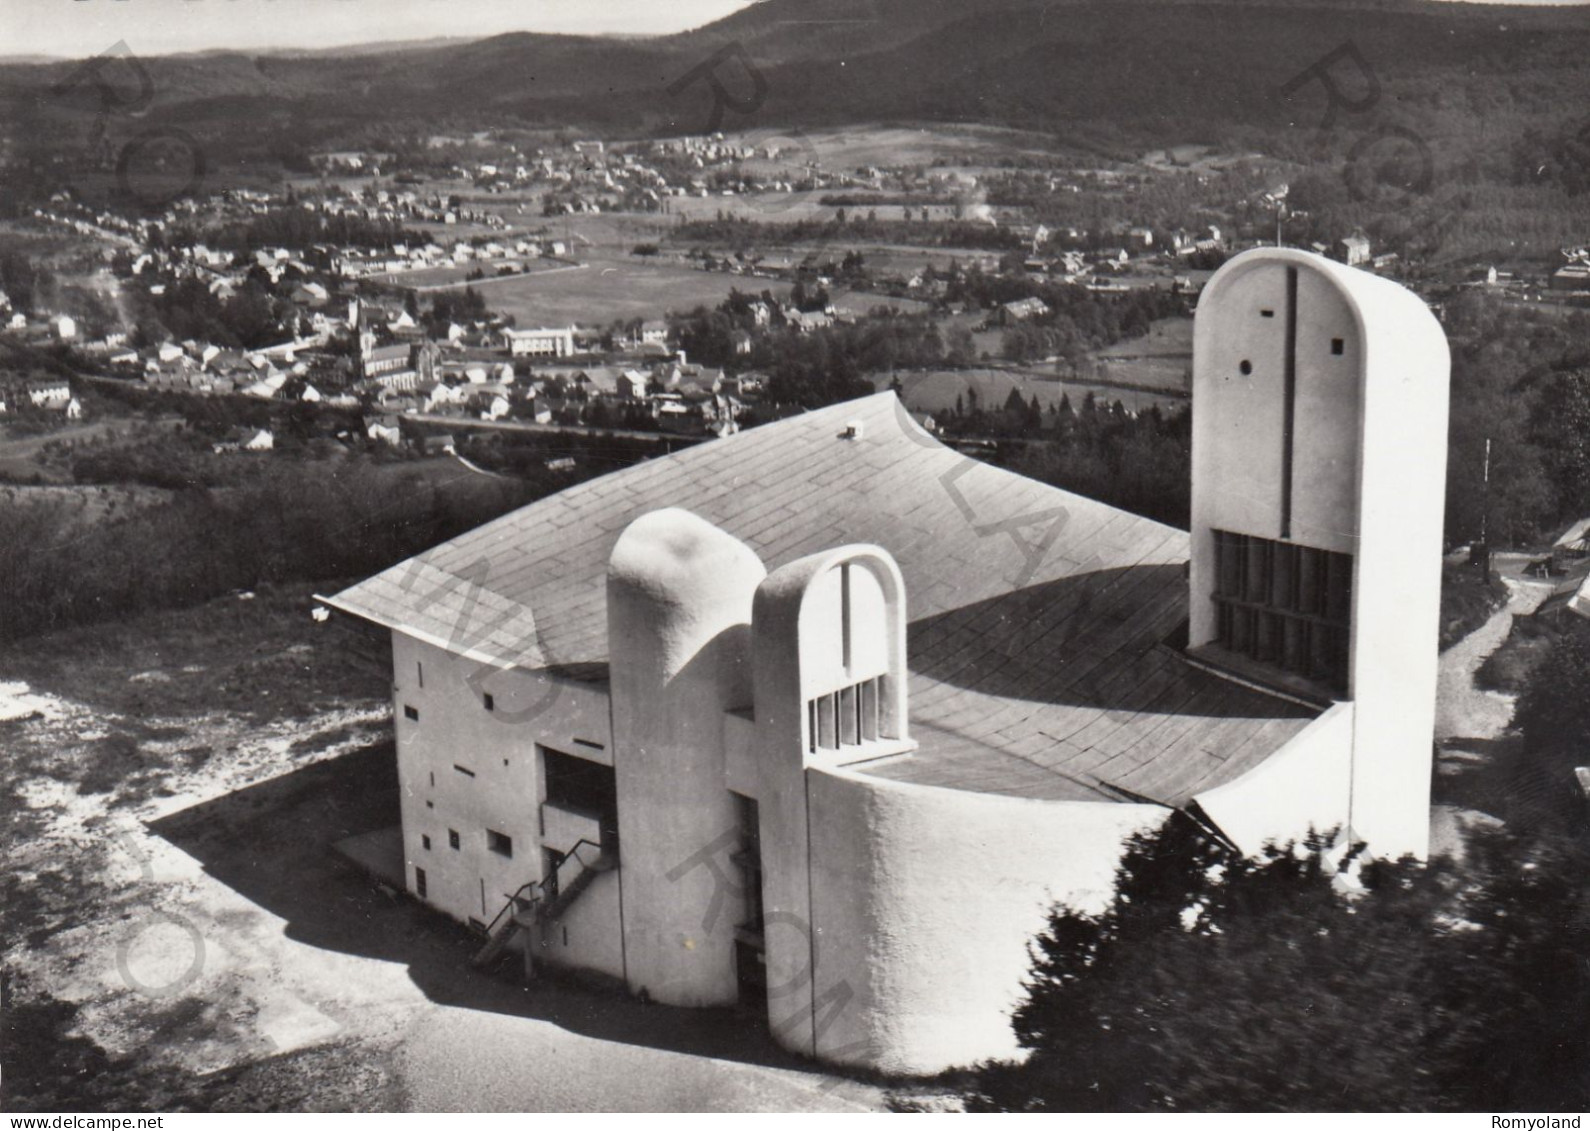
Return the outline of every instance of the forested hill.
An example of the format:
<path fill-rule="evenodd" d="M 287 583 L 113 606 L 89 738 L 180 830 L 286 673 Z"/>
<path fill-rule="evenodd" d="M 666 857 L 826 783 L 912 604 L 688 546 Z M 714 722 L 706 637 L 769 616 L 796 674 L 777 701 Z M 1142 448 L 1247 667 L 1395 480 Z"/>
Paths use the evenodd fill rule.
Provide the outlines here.
<path fill-rule="evenodd" d="M 1322 107 L 1317 84 L 1288 101 L 1278 89 L 1334 47 L 1351 40 L 1398 108 L 1438 134 L 1480 114 L 1503 125 L 1590 105 L 1590 8 L 1491 6 L 1407 0 L 1377 5 L 1311 0 L 1221 4 L 1156 0 L 765 0 L 720 21 L 673 37 L 622 39 L 519 34 L 429 48 L 294 58 L 218 54 L 145 60 L 156 111 L 195 125 L 247 106 L 309 126 L 402 115 L 425 121 L 489 117 L 515 121 L 675 132 L 698 126 L 708 118 L 713 96 L 705 80 L 670 95 L 670 87 L 722 50 L 740 53 L 717 67 L 725 89 L 741 105 L 757 104 L 751 124 L 784 126 L 910 117 L 1053 127 L 1091 126 L 1181 138 L 1189 128 L 1278 127 L 1300 120 L 1316 123 Z M 74 100 L 49 91 L 78 65 L 0 66 L 0 96 L 22 113 L 43 114 Z M 96 109 L 99 92 L 81 83 L 77 100 Z M 1346 63 L 1343 82 L 1357 79 Z"/>

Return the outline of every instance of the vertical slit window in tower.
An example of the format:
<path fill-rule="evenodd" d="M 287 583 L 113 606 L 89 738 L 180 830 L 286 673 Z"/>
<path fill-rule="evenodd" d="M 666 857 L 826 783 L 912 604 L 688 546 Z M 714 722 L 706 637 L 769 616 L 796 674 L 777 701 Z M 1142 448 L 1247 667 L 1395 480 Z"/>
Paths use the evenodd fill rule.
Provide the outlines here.
<path fill-rule="evenodd" d="M 853 650 L 852 646 L 851 583 L 851 562 L 841 563 L 839 570 L 840 576 L 842 661 L 847 674 L 852 666 Z"/>
<path fill-rule="evenodd" d="M 1321 606 L 1320 596 L 1323 587 L 1321 578 L 1322 552 L 1311 548 L 1303 547 L 1300 551 L 1298 565 L 1298 583 L 1296 608 L 1300 613 L 1309 614 L 1319 613 Z"/>
<path fill-rule="evenodd" d="M 829 694 L 819 697 L 817 701 L 818 729 L 817 746 L 822 749 L 837 749 L 837 740 L 836 695 Z"/>
<path fill-rule="evenodd" d="M 1255 658 L 1267 663 L 1276 661 L 1278 657 L 1279 631 L 1279 618 L 1269 612 L 1258 612 L 1255 647 Z"/>
<path fill-rule="evenodd" d="M 808 753 L 815 753 L 818 741 L 817 703 L 815 699 L 808 701 Z"/>
<path fill-rule="evenodd" d="M 1268 603 L 1273 606 L 1285 609 L 1296 608 L 1295 598 L 1297 547 L 1290 544 L 1277 544 L 1273 551 L 1273 565 Z"/>
<path fill-rule="evenodd" d="M 1286 303 L 1284 359 L 1283 435 L 1280 538 L 1291 539 L 1291 533 L 1297 373 L 1296 369 L 1298 272 L 1296 267 L 1288 267 L 1286 274 Z"/>
<path fill-rule="evenodd" d="M 1216 531 L 1214 536 L 1217 560 L 1217 595 L 1229 597 L 1238 597 L 1241 593 L 1240 575 L 1241 559 L 1238 550 L 1240 536 L 1224 531 Z"/>
<path fill-rule="evenodd" d="M 1265 603 L 1269 597 L 1270 558 L 1273 544 L 1263 539 L 1250 537 L 1247 541 L 1247 553 L 1246 586 L 1242 596 L 1246 601 L 1257 604 Z"/>
<path fill-rule="evenodd" d="M 853 745 L 859 742 L 859 717 L 857 713 L 857 688 L 853 685 L 845 688 L 837 693 L 838 711 L 838 740 L 841 745 Z"/>
<path fill-rule="evenodd" d="M 1290 671 L 1298 672 L 1307 671 L 1308 639 L 1311 627 L 1309 622 L 1287 617 L 1284 622 L 1281 664 Z"/>
<path fill-rule="evenodd" d="M 1252 614 L 1250 610 L 1237 606 L 1232 606 L 1232 634 L 1230 644 L 1234 650 L 1243 653 L 1247 653 L 1251 646 L 1252 635 L 1251 630 Z"/>
<path fill-rule="evenodd" d="M 1327 554 L 1327 585 L 1324 616 L 1329 620 L 1336 623 L 1344 624 L 1350 622 L 1351 583 L 1352 579 L 1352 560 L 1350 556 L 1339 554 Z"/>
<path fill-rule="evenodd" d="M 875 740 L 879 737 L 879 678 L 874 678 L 864 682 L 861 687 L 861 723 L 863 739 L 870 741 Z"/>

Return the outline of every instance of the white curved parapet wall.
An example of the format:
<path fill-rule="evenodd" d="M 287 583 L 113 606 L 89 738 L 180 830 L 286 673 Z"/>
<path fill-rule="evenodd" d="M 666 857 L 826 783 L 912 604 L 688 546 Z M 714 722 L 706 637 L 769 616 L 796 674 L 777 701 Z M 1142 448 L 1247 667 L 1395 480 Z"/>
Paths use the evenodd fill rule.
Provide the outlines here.
<path fill-rule="evenodd" d="M 1056 902 L 1096 912 L 1108 903 L 1124 842 L 1133 833 L 1157 827 L 1170 811 L 1157 806 L 1101 802 L 1057 802 L 953 790 L 880 779 L 853 770 L 814 768 L 807 773 L 811 820 L 810 913 L 815 931 L 809 966 L 786 977 L 784 1013 L 801 1014 L 808 1027 L 785 1042 L 827 1061 L 922 1075 L 987 1059 L 1020 1055 L 1009 1019 L 1032 965 L 1029 948 Z"/>

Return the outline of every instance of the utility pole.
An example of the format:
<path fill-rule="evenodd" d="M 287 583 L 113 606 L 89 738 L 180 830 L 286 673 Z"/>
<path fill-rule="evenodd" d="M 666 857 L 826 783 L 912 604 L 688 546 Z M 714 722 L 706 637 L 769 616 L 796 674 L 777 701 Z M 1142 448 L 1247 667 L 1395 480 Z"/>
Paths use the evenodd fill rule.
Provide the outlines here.
<path fill-rule="evenodd" d="M 1487 437 L 1485 441 L 1482 478 L 1482 505 L 1480 543 L 1482 555 L 1478 563 L 1487 574 L 1489 573 L 1490 551 L 1488 540 L 1488 517 L 1490 497 L 1490 480 L 1491 438 Z"/>

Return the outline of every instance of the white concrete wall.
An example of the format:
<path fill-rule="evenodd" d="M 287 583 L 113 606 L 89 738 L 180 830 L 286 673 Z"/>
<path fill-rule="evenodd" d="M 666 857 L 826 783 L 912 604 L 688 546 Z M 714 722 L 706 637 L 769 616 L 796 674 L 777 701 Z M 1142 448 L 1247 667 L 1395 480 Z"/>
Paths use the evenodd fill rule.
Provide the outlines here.
<path fill-rule="evenodd" d="M 608 569 L 608 618 L 611 694 L 622 864 L 628 984 L 667 1004 L 696 1006 L 730 1004 L 739 996 L 734 963 L 735 914 L 713 914 L 721 883 L 712 869 L 688 867 L 691 857 L 737 826 L 737 812 L 726 782 L 724 716 L 742 696 L 753 596 L 766 571 L 752 549 L 688 511 L 668 509 L 638 517 L 624 532 L 613 550 Z"/>
<path fill-rule="evenodd" d="M 610 746 L 608 707 L 603 688 L 570 682 L 550 685 L 546 676 L 516 670 L 493 671 L 399 632 L 393 632 L 393 693 L 407 885 L 414 892 L 416 866 L 427 871 L 427 902 L 458 920 L 489 921 L 522 884 L 541 877 L 539 806 L 543 793 L 536 747 L 540 743 L 564 751 L 593 751 L 574 740 Z M 510 860 L 486 849 L 488 827 L 512 837 L 514 855 Z M 459 831 L 460 849 L 449 848 L 448 829 Z M 540 707 L 530 718 L 519 715 L 513 707 Z M 492 693 L 496 710 L 485 710 L 482 692 Z M 419 721 L 406 718 L 406 706 L 419 711 Z M 455 764 L 475 772 L 472 778 L 454 769 Z M 423 835 L 431 837 L 430 850 L 423 848 Z"/>
<path fill-rule="evenodd" d="M 1113 891 L 1113 876 L 1126 837 L 1158 825 L 1169 811 L 1159 807 L 1101 802 L 1051 802 L 941 789 L 868 777 L 853 770 L 812 768 L 805 773 L 810 798 L 811 906 L 815 958 L 769 986 L 775 1013 L 798 1015 L 807 1025 L 800 1039 L 785 1042 L 827 1060 L 906 1073 L 930 1073 L 984 1059 L 1019 1054 L 1009 1019 L 1031 965 L 1027 947 L 1046 926 L 1048 911 L 1056 901 L 1087 910 L 1103 910 Z M 793 936 L 799 926 L 792 921 L 768 933 Z"/>
<path fill-rule="evenodd" d="M 535 961 L 582 971 L 598 973 L 618 980 L 625 979 L 625 943 L 621 929 L 621 870 L 600 874 L 561 917 L 542 926 L 533 942 Z M 564 875 L 568 877 L 571 865 L 565 865 Z"/>
<path fill-rule="evenodd" d="M 1366 362 L 1362 454 L 1362 521 L 1353 610 L 1355 645 L 1351 670 L 1355 712 L 1352 831 L 1380 856 L 1427 855 L 1437 679 L 1450 359 L 1444 331 L 1421 300 L 1396 284 L 1354 271 L 1366 281 L 1357 304 L 1370 346 Z"/>
<path fill-rule="evenodd" d="M 1302 841 L 1311 830 L 1324 833 L 1334 829 L 1346 830 L 1350 820 L 1349 805 L 1355 705 L 1349 701 L 1335 704 L 1276 753 L 1240 777 L 1194 798 L 1209 818 L 1245 853 L 1256 854 L 1269 842 Z"/>

